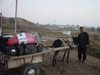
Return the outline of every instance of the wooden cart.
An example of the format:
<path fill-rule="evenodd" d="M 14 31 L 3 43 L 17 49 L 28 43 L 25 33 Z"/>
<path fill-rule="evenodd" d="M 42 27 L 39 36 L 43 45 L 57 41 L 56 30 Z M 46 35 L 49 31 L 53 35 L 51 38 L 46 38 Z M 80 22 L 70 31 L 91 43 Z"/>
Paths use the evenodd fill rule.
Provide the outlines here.
<path fill-rule="evenodd" d="M 14 68 L 21 67 L 21 69 L 20 72 L 21 70 L 21 75 L 39 75 L 39 68 L 37 64 L 35 64 L 43 61 L 43 60 L 42 58 L 43 54 L 52 52 L 53 51 L 59 51 L 64 50 L 69 48 L 69 46 L 65 46 L 67 47 L 52 48 L 48 50 L 42 52 L 31 54 L 19 56 L 8 56 L 4 54 L 1 52 L 0 53 L 0 65 L 6 70 L 8 70 Z"/>

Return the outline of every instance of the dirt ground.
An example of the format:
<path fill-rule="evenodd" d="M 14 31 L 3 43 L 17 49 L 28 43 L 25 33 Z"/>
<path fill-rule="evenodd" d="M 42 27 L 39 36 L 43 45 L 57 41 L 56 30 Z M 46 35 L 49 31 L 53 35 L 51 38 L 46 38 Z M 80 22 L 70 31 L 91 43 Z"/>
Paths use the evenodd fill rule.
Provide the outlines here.
<path fill-rule="evenodd" d="M 61 62 L 62 57 L 64 52 L 63 51 L 59 52 L 59 53 L 57 57 L 57 65 L 53 67 L 52 66 L 52 57 L 54 53 L 52 52 L 48 54 L 44 54 L 43 57 L 43 62 L 37 64 L 40 66 L 41 72 L 40 70 L 40 75 L 74 75 L 72 74 L 77 75 L 100 75 L 100 60 L 96 58 L 89 56 L 88 56 L 85 64 L 81 62 L 78 62 L 77 59 L 77 52 L 75 51 L 71 51 L 70 54 L 69 63 L 66 62 L 66 57 L 64 61 L 65 62 Z M 0 66 L 0 75 L 19 75 L 17 71 L 14 70 L 16 69 L 9 70 L 8 72 L 4 71 Z"/>
<path fill-rule="evenodd" d="M 57 57 L 57 65 L 53 67 L 52 66 L 52 57 L 53 53 L 47 54 L 49 55 L 44 55 L 44 61 L 43 62 L 39 64 L 45 75 L 100 75 L 100 60 L 93 57 L 88 56 L 85 64 L 81 62 L 78 62 L 77 59 L 77 55 L 76 51 L 71 51 L 69 62 L 69 65 L 66 61 L 66 57 L 64 62 L 61 62 L 62 57 L 63 53 L 64 52 L 60 52 L 58 56 Z"/>

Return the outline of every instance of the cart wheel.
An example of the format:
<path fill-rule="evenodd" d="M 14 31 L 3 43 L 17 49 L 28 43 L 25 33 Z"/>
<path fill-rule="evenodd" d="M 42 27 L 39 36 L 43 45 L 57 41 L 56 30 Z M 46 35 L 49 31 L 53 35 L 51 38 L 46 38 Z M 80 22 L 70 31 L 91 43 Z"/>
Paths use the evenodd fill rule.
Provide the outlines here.
<path fill-rule="evenodd" d="M 25 65 L 22 67 L 22 70 L 21 75 L 39 75 L 39 68 L 37 64 L 34 64 L 30 63 Z"/>

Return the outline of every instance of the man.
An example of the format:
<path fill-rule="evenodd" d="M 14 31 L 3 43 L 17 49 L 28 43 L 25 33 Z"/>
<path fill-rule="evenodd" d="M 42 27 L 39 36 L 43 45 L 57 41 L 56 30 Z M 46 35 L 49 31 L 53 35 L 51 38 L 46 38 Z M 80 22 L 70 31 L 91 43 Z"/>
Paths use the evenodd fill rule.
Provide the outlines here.
<path fill-rule="evenodd" d="M 83 53 L 83 63 L 85 63 L 86 58 L 86 54 L 87 48 L 89 44 L 89 37 L 88 33 L 84 31 L 84 27 L 80 27 L 80 32 L 81 32 L 78 36 L 78 44 L 79 42 L 78 51 L 78 59 L 80 63 L 82 56 Z"/>

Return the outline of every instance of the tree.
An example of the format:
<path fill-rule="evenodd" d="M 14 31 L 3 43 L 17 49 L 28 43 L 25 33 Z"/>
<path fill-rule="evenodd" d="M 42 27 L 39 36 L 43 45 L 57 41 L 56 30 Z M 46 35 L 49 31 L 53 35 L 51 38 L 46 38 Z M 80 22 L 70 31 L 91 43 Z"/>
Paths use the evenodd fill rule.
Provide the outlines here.
<path fill-rule="evenodd" d="M 94 33 L 95 29 L 94 27 L 93 27 L 91 27 L 91 31 L 93 31 Z"/>
<path fill-rule="evenodd" d="M 100 32 L 100 27 L 97 27 L 97 32 Z"/>

